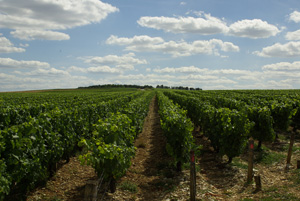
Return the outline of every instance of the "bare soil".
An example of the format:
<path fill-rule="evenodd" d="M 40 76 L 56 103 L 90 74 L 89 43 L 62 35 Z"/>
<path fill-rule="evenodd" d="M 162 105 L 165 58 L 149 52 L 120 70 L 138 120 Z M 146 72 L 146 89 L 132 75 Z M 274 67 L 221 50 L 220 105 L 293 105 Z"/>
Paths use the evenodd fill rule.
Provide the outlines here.
<path fill-rule="evenodd" d="M 227 164 L 227 157 L 220 158 L 213 150 L 210 146 L 209 140 L 202 135 L 200 131 L 194 131 L 194 135 L 196 143 L 203 146 L 202 152 L 197 158 L 196 164 L 197 174 L 196 180 L 197 182 L 197 200 L 300 200 L 300 171 L 296 169 L 297 160 L 300 160 L 300 139 L 296 138 L 292 158 L 291 166 L 289 171 L 285 171 L 286 163 L 287 148 L 289 143 L 288 137 L 289 133 L 280 133 L 281 139 L 275 143 L 267 144 L 264 147 L 264 155 L 257 151 L 255 153 L 254 173 L 261 176 L 262 190 L 257 192 L 256 187 L 254 182 L 247 184 L 247 151 L 240 157 L 236 157 L 231 164 Z M 182 173 L 177 173 L 171 165 L 172 161 L 168 156 L 165 150 L 166 142 L 160 126 L 160 121 L 158 110 L 157 100 L 154 98 L 150 104 L 148 116 L 145 119 L 143 131 L 136 140 L 135 145 L 137 149 L 135 158 L 132 160 L 132 164 L 125 175 L 117 184 L 117 190 L 114 194 L 102 190 L 97 200 L 146 200 L 144 201 L 161 200 L 171 201 L 180 200 L 189 200 L 189 173 L 188 164 L 185 165 Z M 80 165 L 77 157 L 73 157 L 68 164 L 61 167 L 53 178 L 49 180 L 46 186 L 38 188 L 29 195 L 27 201 L 40 200 L 83 200 L 84 189 L 87 181 L 96 177 L 96 175 L 91 167 Z M 265 158 L 274 154 L 274 158 L 267 162 L 258 159 Z M 130 190 L 126 183 L 134 186 L 133 190 Z"/>

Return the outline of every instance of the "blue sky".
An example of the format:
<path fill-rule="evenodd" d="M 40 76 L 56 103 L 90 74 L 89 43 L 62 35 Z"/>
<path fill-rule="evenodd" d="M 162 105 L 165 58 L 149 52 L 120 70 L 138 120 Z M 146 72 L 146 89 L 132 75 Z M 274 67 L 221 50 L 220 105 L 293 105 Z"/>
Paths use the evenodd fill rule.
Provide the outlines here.
<path fill-rule="evenodd" d="M 199 87 L 205 89 L 300 89 L 300 0 L 226 0 L 189 0 L 185 1 L 169 0 L 116 0 L 112 1 L 84 0 L 0 0 L 0 91 L 12 91 L 42 89 L 65 88 L 103 84 L 119 84 L 158 85 Z"/>

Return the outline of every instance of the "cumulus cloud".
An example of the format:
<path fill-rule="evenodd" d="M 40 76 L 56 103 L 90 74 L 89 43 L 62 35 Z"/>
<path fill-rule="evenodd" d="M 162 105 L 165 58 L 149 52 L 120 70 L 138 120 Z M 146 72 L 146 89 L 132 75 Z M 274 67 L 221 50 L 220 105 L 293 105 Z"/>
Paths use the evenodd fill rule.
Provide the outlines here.
<path fill-rule="evenodd" d="M 119 74 L 123 72 L 118 69 L 109 67 L 110 66 L 98 66 L 96 67 L 91 67 L 87 68 L 87 72 L 92 73 L 110 73 L 115 74 L 115 73 Z"/>
<path fill-rule="evenodd" d="M 199 17 L 165 17 L 163 16 L 159 17 L 155 17 L 145 16 L 140 18 L 137 22 L 140 26 L 151 28 L 159 30 L 164 30 L 165 32 L 180 33 L 194 33 L 204 35 L 218 34 L 220 33 L 233 36 L 240 37 L 245 37 L 254 39 L 261 38 L 266 38 L 277 35 L 280 31 L 276 26 L 269 23 L 260 19 L 253 19 L 251 20 L 247 19 L 238 21 L 228 26 L 226 22 L 222 19 L 217 18 L 203 12 L 198 12 Z"/>
<path fill-rule="evenodd" d="M 23 48 L 14 47 L 14 46 L 5 36 L 4 38 L 0 32 L 0 53 L 10 53 L 25 52 L 25 49 Z"/>
<path fill-rule="evenodd" d="M 22 40 L 61 40 L 69 40 L 70 38 L 70 36 L 64 33 L 52 31 L 38 30 L 29 30 L 20 29 L 10 32 L 13 37 L 18 38 Z"/>
<path fill-rule="evenodd" d="M 28 69 L 29 68 L 48 68 L 51 66 L 48 63 L 44 62 L 36 61 L 32 61 L 16 60 L 9 58 L 0 58 L 0 68 L 24 68 Z"/>
<path fill-rule="evenodd" d="M 300 12 L 296 11 L 292 12 L 289 16 L 289 20 L 290 20 L 294 22 L 299 23 L 300 21 Z"/>
<path fill-rule="evenodd" d="M 274 36 L 280 32 L 280 31 L 276 26 L 269 24 L 265 21 L 260 20 L 262 19 L 257 19 L 249 20 L 248 19 L 244 20 L 238 21 L 230 25 L 229 29 L 229 34 L 232 35 L 240 37 L 244 37 L 256 39 L 259 38 L 267 38 L 271 36 Z"/>
<path fill-rule="evenodd" d="M 43 89 L 66 88 L 76 88 L 79 86 L 88 86 L 98 84 L 100 83 L 98 81 L 84 76 L 74 76 L 62 70 L 56 69 L 52 68 L 54 69 L 50 69 L 39 71 L 34 70 L 33 72 L 29 73 L 30 72 L 25 73 L 20 71 L 15 71 L 14 74 L 0 73 L 0 91 L 15 91 L 28 90 Z"/>
<path fill-rule="evenodd" d="M 167 32 L 180 33 L 196 33 L 204 35 L 215 34 L 220 33 L 224 33 L 228 31 L 228 28 L 225 22 L 215 17 L 213 17 L 209 14 L 204 14 L 204 18 L 198 17 L 200 18 L 190 17 L 181 17 L 177 18 L 171 17 L 150 17 L 148 16 L 142 17 L 138 20 L 138 24 L 144 27 L 152 28 L 160 30 L 163 30 Z"/>
<path fill-rule="evenodd" d="M 187 56 L 198 54 L 202 54 L 215 55 L 220 56 L 219 50 L 226 52 L 232 51 L 237 52 L 239 51 L 239 47 L 230 42 L 224 42 L 218 39 L 204 40 L 197 40 L 191 43 L 188 43 L 184 41 L 180 41 L 178 42 L 174 41 L 170 41 L 166 42 L 162 38 L 158 37 L 153 38 L 145 35 L 137 36 L 132 37 L 134 38 L 120 38 L 116 36 L 112 35 L 106 41 L 107 44 L 114 45 L 121 45 L 126 46 L 125 50 L 139 52 L 161 52 L 165 54 L 170 54 L 174 57 Z"/>
<path fill-rule="evenodd" d="M 66 71 L 54 68 L 50 68 L 48 69 L 40 69 L 34 70 L 30 72 L 24 73 L 21 74 L 24 75 L 29 76 L 46 77 L 55 77 L 59 76 L 62 77 L 66 76 L 70 76 L 70 74 Z"/>
<path fill-rule="evenodd" d="M 73 72 L 77 72 L 86 73 L 87 71 L 87 69 L 85 68 L 83 68 L 75 66 L 72 66 L 68 68 L 67 71 L 67 72 L 71 72 L 69 73 Z"/>
<path fill-rule="evenodd" d="M 295 57 L 300 56 L 300 41 L 292 41 L 284 44 L 278 43 L 277 43 L 271 46 L 266 47 L 261 50 L 263 51 L 258 51 L 252 52 L 255 54 L 262 57 Z"/>
<path fill-rule="evenodd" d="M 117 74 L 121 74 L 123 71 L 119 69 L 114 68 L 107 66 L 100 66 L 84 68 L 80 67 L 72 66 L 67 69 L 67 72 L 73 72 L 90 73 L 100 73 Z"/>
<path fill-rule="evenodd" d="M 109 55 L 102 57 L 87 57 L 85 58 L 85 62 L 93 65 L 103 65 L 114 66 L 117 68 L 123 69 L 126 70 L 133 70 L 135 65 L 146 64 L 147 64 L 147 61 L 146 60 L 142 60 L 135 58 L 135 54 L 134 53 L 130 53 L 122 56 L 114 55 Z"/>
<path fill-rule="evenodd" d="M 292 63 L 288 62 L 281 62 L 273 64 L 264 65 L 262 68 L 264 70 L 281 71 L 300 71 L 300 61 L 296 61 Z"/>
<path fill-rule="evenodd" d="M 292 32 L 288 32 L 285 37 L 287 41 L 288 40 L 300 40 L 300 28 L 299 30 Z"/>
<path fill-rule="evenodd" d="M 136 36 L 132 37 L 134 38 L 128 38 L 124 37 L 120 38 L 114 35 L 111 35 L 106 41 L 106 43 L 111 45 L 115 44 L 122 45 L 129 45 L 136 46 L 141 45 L 143 46 L 157 44 L 163 43 L 165 41 L 160 37 L 151 37 L 146 35 Z"/>
<path fill-rule="evenodd" d="M 97 23 L 106 18 L 108 14 L 118 11 L 118 8 L 106 3 L 96 0 L 75 1 L 71 0 L 62 0 L 58 1 L 42 0 L 37 1 L 35 0 L 2 0 L 0 10 L 0 28 L 6 28 L 16 30 L 12 32 L 13 36 L 21 39 L 25 38 L 27 40 L 41 39 L 60 40 L 66 40 L 69 36 L 66 34 L 50 30 L 63 30 L 75 27 L 86 25 L 93 23 Z"/>
<path fill-rule="evenodd" d="M 168 67 L 160 69 L 154 69 L 153 71 L 157 73 L 202 73 L 207 71 L 207 69 L 202 69 L 194 66 L 191 66 L 187 67 L 180 67 L 176 68 L 172 67 Z"/>

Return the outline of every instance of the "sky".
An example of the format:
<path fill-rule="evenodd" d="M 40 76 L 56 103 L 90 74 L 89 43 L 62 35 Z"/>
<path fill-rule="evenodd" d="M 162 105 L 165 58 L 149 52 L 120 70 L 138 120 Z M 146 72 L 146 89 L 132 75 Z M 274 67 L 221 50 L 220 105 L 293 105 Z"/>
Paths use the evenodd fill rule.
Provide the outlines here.
<path fill-rule="evenodd" d="M 300 0 L 294 0 L 156 0 L 5 0 L 0 0 L 0 91 L 13 91 L 66 88 L 75 88 L 84 86 L 108 84 L 123 84 L 180 86 L 197 87 L 207 90 L 216 89 L 300 89 Z"/>

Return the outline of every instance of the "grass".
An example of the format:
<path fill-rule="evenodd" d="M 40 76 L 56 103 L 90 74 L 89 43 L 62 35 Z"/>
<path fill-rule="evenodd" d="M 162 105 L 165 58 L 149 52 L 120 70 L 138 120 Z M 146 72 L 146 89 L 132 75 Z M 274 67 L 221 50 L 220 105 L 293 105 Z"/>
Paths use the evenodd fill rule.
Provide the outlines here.
<path fill-rule="evenodd" d="M 120 189 L 131 192 L 132 193 L 137 193 L 138 191 L 137 185 L 136 184 L 129 181 L 125 181 L 120 184 Z"/>
<path fill-rule="evenodd" d="M 261 150 L 258 152 L 257 156 L 254 161 L 258 163 L 260 163 L 264 165 L 270 165 L 274 163 L 282 161 L 286 156 L 284 154 L 273 151 L 272 151 L 264 146 L 263 146 Z"/>
<path fill-rule="evenodd" d="M 262 201 L 267 201 L 280 200 L 299 201 L 299 198 L 290 193 L 286 193 L 286 189 L 285 189 L 281 187 L 270 187 L 264 191 L 266 196 L 260 199 Z"/>
<path fill-rule="evenodd" d="M 292 171 L 292 175 L 289 179 L 292 181 L 294 181 L 292 182 L 296 185 L 299 185 L 300 183 L 300 169 L 296 169 Z"/>
<path fill-rule="evenodd" d="M 233 166 L 243 169 L 248 169 L 248 164 L 242 163 L 240 158 L 236 157 L 234 159 L 233 157 L 232 163 L 229 165 Z"/>

